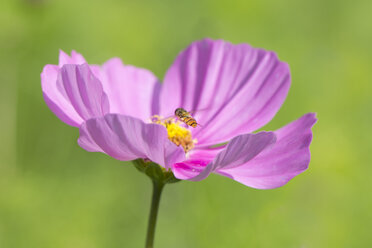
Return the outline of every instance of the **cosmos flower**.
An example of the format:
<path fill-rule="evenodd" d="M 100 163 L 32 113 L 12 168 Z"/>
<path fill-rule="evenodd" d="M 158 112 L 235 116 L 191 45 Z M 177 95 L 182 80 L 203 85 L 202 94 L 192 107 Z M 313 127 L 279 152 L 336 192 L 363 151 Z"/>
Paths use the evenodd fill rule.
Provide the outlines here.
<path fill-rule="evenodd" d="M 261 49 L 253 48 L 247 44 L 234 45 L 222 40 L 205 39 L 193 43 L 178 55 L 166 74 L 162 84 L 149 70 L 123 64 L 119 58 L 112 58 L 101 66 L 87 64 L 83 56 L 73 51 L 70 56 L 61 51 L 59 57 L 59 65 L 46 65 L 41 75 L 43 95 L 48 106 L 62 121 L 80 129 L 79 145 L 87 151 L 105 153 L 118 160 L 128 161 L 140 158 L 157 163 L 166 170 L 171 170 L 177 179 L 196 181 L 204 179 L 213 173 L 228 177 L 250 187 L 261 189 L 269 189 L 279 187 L 307 169 L 310 159 L 311 128 L 316 121 L 315 114 L 310 113 L 273 132 L 253 132 L 261 128 L 271 120 L 283 104 L 291 83 L 289 68 L 287 64 L 279 60 L 275 53 Z M 174 116 L 174 110 L 180 107 L 192 112 L 192 116 L 198 123 L 196 128 L 188 126 Z"/>

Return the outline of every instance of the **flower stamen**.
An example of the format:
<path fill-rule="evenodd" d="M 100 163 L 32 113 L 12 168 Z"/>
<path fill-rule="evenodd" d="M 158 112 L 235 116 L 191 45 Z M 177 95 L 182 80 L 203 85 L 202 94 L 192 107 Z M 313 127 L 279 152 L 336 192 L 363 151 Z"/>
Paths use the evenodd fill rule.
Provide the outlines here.
<path fill-rule="evenodd" d="M 182 146 L 185 152 L 186 153 L 192 149 L 197 141 L 196 139 L 192 139 L 191 131 L 187 129 L 187 128 L 180 126 L 184 124 L 180 121 L 179 121 L 172 117 L 164 119 L 157 115 L 155 115 L 151 117 L 151 122 L 154 123 L 159 124 L 165 127 L 166 127 L 168 134 L 168 139 L 178 146 Z"/>

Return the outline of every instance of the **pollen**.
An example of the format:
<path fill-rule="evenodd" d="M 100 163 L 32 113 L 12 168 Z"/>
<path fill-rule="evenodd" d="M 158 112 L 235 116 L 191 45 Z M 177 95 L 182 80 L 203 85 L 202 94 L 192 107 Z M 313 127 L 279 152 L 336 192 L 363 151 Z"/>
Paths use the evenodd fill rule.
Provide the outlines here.
<path fill-rule="evenodd" d="M 183 123 L 171 117 L 166 119 L 163 119 L 159 116 L 156 115 L 151 118 L 152 123 L 160 124 L 166 128 L 168 133 L 168 139 L 178 146 L 182 146 L 185 152 L 186 153 L 192 149 L 197 142 L 197 140 L 196 139 L 192 139 L 192 136 L 191 131 L 181 125 L 183 125 Z"/>

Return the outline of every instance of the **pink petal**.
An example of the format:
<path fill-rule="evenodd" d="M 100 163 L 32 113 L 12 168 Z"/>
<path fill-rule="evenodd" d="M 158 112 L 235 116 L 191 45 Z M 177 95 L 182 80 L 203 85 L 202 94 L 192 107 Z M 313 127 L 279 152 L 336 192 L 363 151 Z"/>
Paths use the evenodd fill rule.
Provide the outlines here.
<path fill-rule="evenodd" d="M 59 62 L 60 66 L 52 65 L 46 65 L 41 74 L 41 79 L 43 95 L 46 102 L 50 109 L 64 122 L 73 126 L 78 126 L 86 119 L 105 114 L 109 109 L 109 105 L 108 100 L 104 93 L 100 82 L 94 77 L 87 64 L 83 65 L 69 65 L 72 64 L 78 64 L 85 63 L 85 60 L 81 54 L 72 51 L 71 57 L 62 51 L 60 51 Z"/>
<path fill-rule="evenodd" d="M 81 147 L 89 151 L 103 152 L 119 160 L 127 161 L 139 158 L 146 158 L 167 168 L 174 163 L 184 160 L 184 152 L 182 148 L 177 146 L 169 141 L 167 131 L 163 126 L 156 124 L 147 124 L 136 118 L 115 114 L 109 114 L 102 117 L 91 119 L 83 123 L 80 129 L 80 136 L 78 142 Z"/>
<path fill-rule="evenodd" d="M 107 97 L 103 91 L 101 83 L 92 73 L 88 64 L 79 65 L 67 64 L 62 67 L 57 79 L 57 88 L 61 93 L 70 103 L 83 120 L 101 116 L 109 112 L 109 105 Z"/>
<path fill-rule="evenodd" d="M 207 166 L 210 162 L 209 160 L 197 159 L 199 160 L 188 160 L 174 164 L 172 166 L 172 171 L 175 177 L 181 180 L 192 180 L 198 177 L 205 170 Z M 210 170 L 208 166 L 207 176 L 210 174 Z"/>
<path fill-rule="evenodd" d="M 117 58 L 113 58 L 106 62 L 102 67 L 100 72 L 103 86 L 105 93 L 107 94 L 110 101 L 110 113 L 119 113 L 124 115 L 128 115 L 139 118 L 145 121 L 150 119 L 153 114 L 158 114 L 158 97 L 161 85 L 156 77 L 148 70 L 128 65 L 124 65 L 121 60 Z"/>
<path fill-rule="evenodd" d="M 93 76 L 87 64 L 81 65 L 70 65 L 64 65 L 59 71 L 57 66 L 49 65 L 45 66 L 41 75 L 42 81 L 42 88 L 44 97 L 49 107 L 61 120 L 70 125 L 75 126 L 79 126 L 84 120 L 103 115 L 108 112 L 109 108 L 108 100 L 103 91 L 101 84 L 97 78 Z"/>
<path fill-rule="evenodd" d="M 271 132 L 262 132 L 255 134 L 243 134 L 232 139 L 222 151 L 218 153 L 211 163 L 208 157 L 203 157 L 191 159 L 183 162 L 177 163 L 172 166 L 172 171 L 177 178 L 186 180 L 198 181 L 206 178 L 211 173 L 219 170 L 223 168 L 234 168 L 246 163 L 252 159 L 265 149 L 272 145 L 276 140 L 276 136 Z"/>
<path fill-rule="evenodd" d="M 253 159 L 241 166 L 233 168 L 223 168 L 217 171 L 219 174 L 230 177 L 235 180 L 253 188 L 264 189 L 269 189 L 279 187 L 284 185 L 292 178 L 306 170 L 310 161 L 310 152 L 309 148 L 312 138 L 312 133 L 311 128 L 316 121 L 315 114 L 310 113 L 276 131 L 277 141 L 273 147 L 264 151 Z"/>
<path fill-rule="evenodd" d="M 233 45 L 221 40 L 215 41 L 208 39 L 193 43 L 177 57 L 175 61 L 166 74 L 160 100 L 161 111 L 162 115 L 171 115 L 177 107 L 182 107 L 190 111 L 196 111 L 195 117 L 202 126 L 193 130 L 195 136 L 198 140 L 198 145 L 209 145 L 224 142 L 240 134 L 251 132 L 261 127 L 270 121 L 279 109 L 284 101 L 290 85 L 289 67 L 286 63 L 279 61 L 275 53 L 252 47 L 246 44 Z"/>
<path fill-rule="evenodd" d="M 213 148 L 208 147 L 202 148 L 195 148 L 190 151 L 189 150 L 188 158 L 191 160 L 203 158 L 204 160 L 208 160 L 211 161 L 215 158 L 217 154 L 221 152 L 227 145 L 223 145 Z"/>
<path fill-rule="evenodd" d="M 217 154 L 221 152 L 226 146 L 225 145 L 214 148 L 206 148 L 194 149 L 190 151 L 187 160 L 179 163 L 173 164 L 172 170 L 176 177 L 177 178 L 183 180 L 188 180 L 197 176 L 202 172 L 209 163 L 213 161 Z"/>
<path fill-rule="evenodd" d="M 72 56 L 67 55 L 66 53 L 61 50 L 60 49 L 59 58 L 59 67 L 61 67 L 66 64 L 82 64 L 86 63 L 85 59 L 84 58 L 81 54 L 76 52 L 77 51 L 72 50 L 71 55 Z"/>
<path fill-rule="evenodd" d="M 83 121 L 80 115 L 79 115 L 71 104 L 69 100 L 65 98 L 61 91 L 57 87 L 57 79 L 59 68 L 55 65 L 47 65 L 43 68 L 43 72 L 41 74 L 41 80 L 43 95 L 46 102 L 48 106 L 57 116 L 59 118 L 64 122 L 69 125 L 74 126 L 79 126 Z"/>

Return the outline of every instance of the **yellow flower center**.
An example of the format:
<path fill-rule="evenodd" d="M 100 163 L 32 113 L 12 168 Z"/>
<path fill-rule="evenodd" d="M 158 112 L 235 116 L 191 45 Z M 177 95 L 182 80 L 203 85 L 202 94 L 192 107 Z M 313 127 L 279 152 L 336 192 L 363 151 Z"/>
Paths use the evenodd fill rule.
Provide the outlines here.
<path fill-rule="evenodd" d="M 164 119 L 157 115 L 156 115 L 151 118 L 152 123 L 160 124 L 166 128 L 168 133 L 168 139 L 178 146 L 182 146 L 184 150 L 186 153 L 191 150 L 194 146 L 195 143 L 197 143 L 197 139 L 192 139 L 191 131 L 186 128 L 181 126 L 183 123 L 171 117 L 171 118 Z"/>

